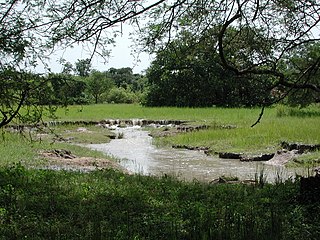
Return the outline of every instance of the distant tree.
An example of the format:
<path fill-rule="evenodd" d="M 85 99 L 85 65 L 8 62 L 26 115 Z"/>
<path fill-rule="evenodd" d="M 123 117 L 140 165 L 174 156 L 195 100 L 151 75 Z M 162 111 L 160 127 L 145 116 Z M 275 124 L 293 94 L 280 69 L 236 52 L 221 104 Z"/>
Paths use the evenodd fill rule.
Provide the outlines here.
<path fill-rule="evenodd" d="M 138 101 L 138 99 L 136 95 L 129 89 L 125 89 L 121 87 L 117 88 L 117 87 L 111 89 L 107 97 L 107 101 L 110 103 L 125 103 L 129 104 L 130 103 L 134 103 Z"/>
<path fill-rule="evenodd" d="M 128 67 L 123 68 L 115 69 L 117 68 L 111 68 L 107 71 L 108 77 L 110 77 L 114 81 L 116 86 L 119 87 L 127 88 L 127 86 L 132 84 L 135 78 L 132 68 Z"/>
<path fill-rule="evenodd" d="M 144 74 L 135 74 L 133 75 L 134 79 L 132 83 L 132 90 L 135 92 L 144 92 L 147 86 L 147 79 Z"/>
<path fill-rule="evenodd" d="M 114 85 L 114 83 L 112 79 L 108 78 L 106 73 L 103 73 L 95 70 L 93 71 L 92 71 L 90 75 L 86 80 L 87 86 L 87 90 L 89 93 L 89 94 L 93 96 L 95 103 L 101 102 L 101 97 L 104 93 L 106 95 L 111 89 Z"/>
<path fill-rule="evenodd" d="M 63 66 L 62 73 L 64 74 L 71 75 L 74 70 L 73 65 L 69 62 L 65 62 L 64 64 L 63 62 Z"/>
<path fill-rule="evenodd" d="M 48 80 L 50 83 L 52 87 L 52 94 L 53 96 L 51 101 L 53 104 L 67 106 L 65 105 L 80 104 L 87 103 L 87 100 L 84 94 L 86 87 L 86 85 L 84 81 L 71 75 L 61 74 L 50 74 L 48 78 Z"/>
<path fill-rule="evenodd" d="M 91 60 L 89 59 L 78 59 L 75 63 L 75 71 L 76 75 L 83 77 L 88 77 L 92 69 L 91 64 Z"/>

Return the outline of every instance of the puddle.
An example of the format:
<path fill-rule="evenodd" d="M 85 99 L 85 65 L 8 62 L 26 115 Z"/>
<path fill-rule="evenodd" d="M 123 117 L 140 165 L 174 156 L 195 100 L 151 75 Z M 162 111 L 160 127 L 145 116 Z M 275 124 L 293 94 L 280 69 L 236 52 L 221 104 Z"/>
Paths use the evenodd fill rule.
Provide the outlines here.
<path fill-rule="evenodd" d="M 183 149 L 179 149 L 158 147 L 152 144 L 152 137 L 148 136 L 148 131 L 142 130 L 141 126 L 133 126 L 124 128 L 116 128 L 114 133 L 123 135 L 123 139 L 115 139 L 105 144 L 90 144 L 86 146 L 92 149 L 100 151 L 120 159 L 120 164 L 131 172 L 146 175 L 156 175 L 171 174 L 176 176 L 180 179 L 189 181 L 196 179 L 200 181 L 211 181 L 222 176 L 237 177 L 241 180 L 254 179 L 256 175 L 263 171 L 268 182 L 273 182 L 280 178 L 283 180 L 296 176 L 296 174 L 305 175 L 305 170 L 301 169 L 289 169 L 282 166 L 272 166 L 264 164 L 261 162 L 242 162 L 238 160 L 230 159 L 221 159 L 216 156 L 207 156 L 201 151 L 192 151 Z"/>

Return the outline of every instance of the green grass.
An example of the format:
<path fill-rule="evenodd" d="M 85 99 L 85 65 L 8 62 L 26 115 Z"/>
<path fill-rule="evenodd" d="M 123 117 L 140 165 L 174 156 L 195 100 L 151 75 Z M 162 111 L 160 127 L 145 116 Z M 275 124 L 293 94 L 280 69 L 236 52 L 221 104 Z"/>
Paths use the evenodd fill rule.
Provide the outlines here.
<path fill-rule="evenodd" d="M 175 136 L 158 139 L 154 142 L 159 145 L 185 145 L 210 147 L 213 152 L 228 151 L 248 153 L 256 154 L 274 152 L 280 148 L 280 142 L 284 141 L 291 142 L 299 142 L 309 144 L 320 144 L 320 109 L 318 104 L 304 109 L 292 108 L 281 105 L 271 108 L 267 108 L 259 124 L 252 128 L 251 125 L 258 119 L 261 109 L 257 108 L 248 109 L 242 108 L 187 108 L 165 107 L 156 108 L 144 107 L 139 105 L 117 104 L 98 104 L 87 106 L 71 106 L 66 109 L 59 109 L 57 115 L 59 120 L 92 120 L 115 119 L 147 119 L 160 120 L 164 119 L 185 120 L 192 122 L 189 124 L 205 124 L 211 126 L 211 129 L 177 135 Z M 224 129 L 219 127 L 225 125 L 231 125 L 237 127 L 233 129 Z M 319 153 L 314 153 L 315 158 L 319 158 Z"/>
<path fill-rule="evenodd" d="M 12 133 L 3 131 L 0 140 L 0 146 L 1 144 L 0 153 L 1 159 L 0 163 L 0 167 L 6 167 L 19 162 L 26 166 L 40 166 L 46 164 L 46 160 L 42 157 L 40 157 L 40 151 L 45 150 L 64 149 L 68 149 L 74 154 L 80 157 L 82 157 L 107 158 L 103 153 L 96 151 L 83 147 L 62 142 L 54 142 L 51 138 L 45 137 L 42 141 L 36 140 L 26 133 L 23 134 L 19 133 Z"/>
<path fill-rule="evenodd" d="M 256 152 L 273 152 L 280 148 L 280 141 L 295 142 L 301 142 L 311 144 L 320 143 L 320 127 L 320 118 L 316 119 L 298 119 L 290 117 L 285 118 L 265 119 L 264 122 L 253 128 L 244 124 L 238 124 L 236 129 L 212 129 L 178 135 L 166 139 L 162 139 L 163 143 L 184 144 L 198 146 L 210 146 L 210 148 L 216 151 Z"/>
<path fill-rule="evenodd" d="M 188 108 L 166 107 L 158 107 L 154 108 L 131 104 L 95 104 L 97 105 L 70 106 L 67 108 L 62 108 L 58 109 L 57 114 L 58 120 L 66 120 L 70 121 L 83 120 L 93 120 L 116 119 L 145 119 L 160 120 L 164 119 L 171 120 L 171 119 L 178 120 L 184 120 L 204 122 L 212 123 L 213 122 L 229 122 L 240 121 L 246 123 L 251 124 L 255 121 L 259 114 L 260 109 L 234 109 L 212 108 Z"/>
<path fill-rule="evenodd" d="M 17 133 L 12 133 L 2 130 L 0 141 L 0 239 L 171 239 L 215 239 L 219 240 L 288 239 L 318 239 L 320 232 L 320 201 L 311 202 L 301 194 L 299 180 L 294 181 L 278 182 L 273 185 L 257 181 L 254 185 L 236 184 L 211 184 L 199 182 L 182 182 L 170 176 L 157 177 L 134 175 L 129 175 L 111 170 L 95 171 L 91 173 L 42 170 L 32 168 L 46 163 L 37 153 L 44 149 L 67 149 L 79 156 L 104 157 L 101 153 L 66 143 L 53 142 L 51 137 L 43 136 L 42 141 L 30 141 L 30 136 L 27 132 L 24 137 Z M 194 121 L 193 124 L 209 124 L 212 128 L 165 138 L 159 141 L 163 144 L 180 144 L 200 146 L 209 146 L 214 150 L 227 150 L 256 152 L 275 151 L 279 146 L 279 141 L 297 141 L 307 143 L 320 143 L 318 107 L 314 107 L 299 114 L 299 109 L 275 108 L 266 109 L 260 124 L 253 128 L 249 127 L 258 117 L 261 109 L 232 109 L 210 108 L 197 109 L 181 108 L 146 108 L 136 105 L 94 105 L 90 106 L 71 106 L 66 114 L 62 108 L 58 112 L 59 120 L 91 120 L 136 118 L 153 119 L 176 119 Z M 103 141 L 107 132 L 102 133 L 102 139 L 98 136 L 101 129 L 91 126 L 86 126 L 93 134 L 80 135 L 77 131 L 78 126 L 58 126 L 55 132 L 64 137 L 76 137 L 78 142 Z M 308 155 L 308 159 L 300 160 L 314 165 L 315 155 Z M 221 129 L 219 125 L 236 125 L 235 129 Z"/>
<path fill-rule="evenodd" d="M 190 132 L 168 137 L 157 139 L 155 143 L 161 145 L 185 145 L 210 147 L 213 152 L 229 151 L 236 152 L 251 153 L 255 154 L 262 153 L 274 152 L 280 148 L 280 142 L 284 141 L 291 142 L 298 142 L 310 144 L 320 144 L 320 110 L 319 106 L 315 105 L 305 109 L 290 108 L 280 105 L 273 108 L 267 108 L 259 124 L 252 128 L 251 126 L 257 119 L 260 113 L 261 109 L 257 108 L 250 109 L 238 108 L 185 108 L 167 107 L 153 108 L 127 104 L 96 104 L 98 105 L 80 106 L 70 106 L 67 108 L 59 108 L 57 114 L 58 120 L 65 121 L 88 121 L 93 120 L 97 121 L 107 119 L 142 119 L 165 120 L 185 120 L 190 121 L 190 124 L 205 124 L 211 127 L 209 129 L 196 132 Z M 85 126 L 89 131 L 85 133 L 81 133 L 76 129 L 82 126 L 60 126 L 55 129 L 56 133 L 66 139 L 71 138 L 74 142 L 83 143 L 91 143 L 107 142 L 109 133 L 107 129 L 99 128 L 92 126 Z M 226 129 L 219 126 L 233 125 L 237 128 Z M 317 151 L 311 158 L 319 159 L 320 155 Z M 16 159 L 20 159 L 19 155 Z"/>
<path fill-rule="evenodd" d="M 91 125 L 76 124 L 72 125 L 67 125 L 53 126 L 49 128 L 44 128 L 36 133 L 44 133 L 40 137 L 34 134 L 34 137 L 39 139 L 40 138 L 44 140 L 51 141 L 55 141 L 53 140 L 59 138 L 74 143 L 87 144 L 102 143 L 106 143 L 110 141 L 110 136 L 115 135 L 110 130 L 101 126 L 95 125 Z"/>
<path fill-rule="evenodd" d="M 288 182 L 275 185 L 253 186 L 234 184 L 220 184 L 212 185 L 196 182 L 190 183 L 180 182 L 170 177 L 159 178 L 135 175 L 126 175 L 111 170 L 105 171 L 97 171 L 86 174 L 74 172 L 39 170 L 28 170 L 19 165 L 9 168 L 0 169 L 0 239 L 133 239 L 215 239 L 220 240 L 287 239 L 317 239 L 319 232 L 319 204 L 309 205 L 299 201 L 299 183 Z"/>

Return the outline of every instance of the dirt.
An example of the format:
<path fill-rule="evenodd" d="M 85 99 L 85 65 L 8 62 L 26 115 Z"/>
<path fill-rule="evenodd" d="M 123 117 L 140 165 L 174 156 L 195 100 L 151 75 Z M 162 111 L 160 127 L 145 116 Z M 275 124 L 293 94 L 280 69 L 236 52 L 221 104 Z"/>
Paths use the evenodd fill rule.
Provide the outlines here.
<path fill-rule="evenodd" d="M 67 169 L 89 171 L 99 169 L 115 169 L 127 173 L 129 172 L 115 162 L 107 159 L 90 157 L 80 157 L 76 156 L 67 150 L 61 149 L 54 149 L 56 150 L 42 151 L 40 152 L 40 156 L 48 160 L 48 164 L 49 164 L 48 168 L 57 169 Z"/>
<path fill-rule="evenodd" d="M 285 150 L 279 150 L 274 156 L 273 158 L 265 162 L 265 164 L 267 164 L 277 166 L 283 166 L 298 156 L 299 154 L 297 150 L 291 150 L 293 151 Z"/>

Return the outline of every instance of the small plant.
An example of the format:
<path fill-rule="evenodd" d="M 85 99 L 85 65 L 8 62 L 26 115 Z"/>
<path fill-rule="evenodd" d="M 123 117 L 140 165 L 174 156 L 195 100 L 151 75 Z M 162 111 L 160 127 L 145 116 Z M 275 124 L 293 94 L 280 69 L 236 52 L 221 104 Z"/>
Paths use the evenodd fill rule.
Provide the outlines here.
<path fill-rule="evenodd" d="M 259 172 L 255 173 L 255 179 L 256 185 L 262 188 L 266 184 L 266 180 L 267 176 L 266 177 L 263 167 Z"/>
<path fill-rule="evenodd" d="M 118 139 L 123 139 L 124 137 L 124 133 L 123 132 L 119 132 L 117 136 Z"/>

